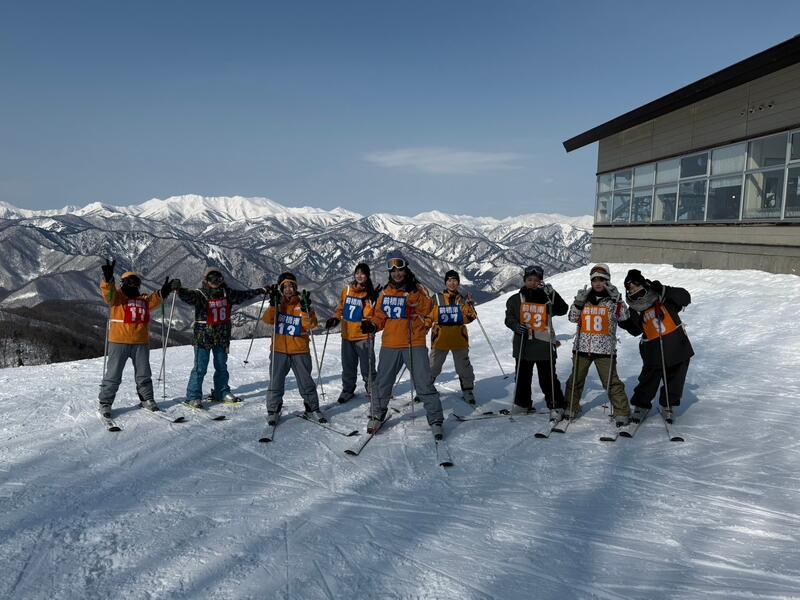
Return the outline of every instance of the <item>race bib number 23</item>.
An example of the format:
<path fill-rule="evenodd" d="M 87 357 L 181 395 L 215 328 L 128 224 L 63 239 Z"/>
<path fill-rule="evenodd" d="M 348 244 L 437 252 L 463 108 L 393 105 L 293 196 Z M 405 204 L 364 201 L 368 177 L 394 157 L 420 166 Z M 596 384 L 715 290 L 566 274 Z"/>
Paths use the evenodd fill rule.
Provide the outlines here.
<path fill-rule="evenodd" d="M 523 302 L 520 307 L 520 322 L 526 325 L 527 327 L 535 332 L 543 333 L 548 330 L 548 322 L 547 305 L 537 303 Z"/>

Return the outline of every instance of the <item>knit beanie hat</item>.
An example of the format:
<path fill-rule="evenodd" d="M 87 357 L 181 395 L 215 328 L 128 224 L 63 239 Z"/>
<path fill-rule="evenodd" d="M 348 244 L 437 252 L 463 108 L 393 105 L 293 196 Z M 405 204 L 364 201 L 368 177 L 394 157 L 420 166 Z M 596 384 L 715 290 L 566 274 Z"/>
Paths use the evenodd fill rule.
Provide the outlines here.
<path fill-rule="evenodd" d="M 290 272 L 283 272 L 278 278 L 278 288 L 282 288 L 285 282 L 290 282 L 294 283 L 295 287 L 297 287 L 297 280 L 294 274 Z"/>
<path fill-rule="evenodd" d="M 458 273 L 454 270 L 450 270 L 445 274 L 444 278 L 444 282 L 447 283 L 448 279 L 453 278 L 454 278 L 460 282 L 460 277 Z"/>
<path fill-rule="evenodd" d="M 592 267 L 590 274 L 590 279 L 597 277 L 603 278 L 607 281 L 611 281 L 611 276 L 610 269 L 607 264 L 599 263 Z"/>
<path fill-rule="evenodd" d="M 535 276 L 542 281 L 544 278 L 544 272 L 542 267 L 537 265 L 533 265 L 525 268 L 524 271 L 524 279 L 526 279 L 530 276 Z"/>
<path fill-rule="evenodd" d="M 633 283 L 640 286 L 645 286 L 646 280 L 639 269 L 630 269 L 627 274 L 624 281 L 624 285 L 626 288 L 629 284 Z"/>

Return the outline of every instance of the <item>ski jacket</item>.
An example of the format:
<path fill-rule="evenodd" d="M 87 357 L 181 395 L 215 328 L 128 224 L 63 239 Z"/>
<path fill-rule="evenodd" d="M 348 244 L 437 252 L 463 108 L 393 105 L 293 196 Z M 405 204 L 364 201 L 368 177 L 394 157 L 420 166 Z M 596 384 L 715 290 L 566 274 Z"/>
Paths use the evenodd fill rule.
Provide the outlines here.
<path fill-rule="evenodd" d="M 373 312 L 373 307 L 366 290 L 358 290 L 351 286 L 347 286 L 341 291 L 339 302 L 335 310 L 335 315 L 337 319 L 341 320 L 341 335 L 343 340 L 352 341 L 362 341 L 368 339 L 368 334 L 361 333 L 361 321 L 364 319 L 369 319 Z"/>
<path fill-rule="evenodd" d="M 229 347 L 231 336 L 231 306 L 242 303 L 264 293 L 264 289 L 235 290 L 230 288 L 225 284 L 218 288 L 214 289 L 204 284 L 198 289 L 180 288 L 177 293 L 182 301 L 195 307 L 195 312 L 193 332 L 193 345 L 207 349 L 217 346 Z"/>
<path fill-rule="evenodd" d="M 505 325 L 514 332 L 513 344 L 513 357 L 518 358 L 523 336 L 517 330 L 524 319 L 530 331 L 524 342 L 524 349 L 522 358 L 527 361 L 537 361 L 550 360 L 551 345 L 555 346 L 555 334 L 552 328 L 551 317 L 565 315 L 568 311 L 568 306 L 559 294 L 554 290 L 551 297 L 541 288 L 530 290 L 524 287 L 507 299 L 506 308 Z M 557 349 L 552 347 L 554 357 Z M 523 312 L 529 316 L 523 316 Z"/>
<path fill-rule="evenodd" d="M 440 294 L 435 294 L 433 307 L 430 314 L 430 318 L 433 323 L 431 333 L 431 346 L 436 349 L 446 351 L 468 349 L 469 345 L 468 331 L 466 325 L 472 322 L 477 318 L 477 314 L 473 306 L 467 303 L 465 298 L 457 291 L 451 294 L 447 289 Z"/>
<path fill-rule="evenodd" d="M 159 307 L 162 302 L 160 291 L 156 291 L 133 298 L 129 298 L 117 287 L 110 284 L 103 279 L 100 283 L 100 289 L 103 299 L 110 307 L 110 324 L 108 336 L 109 342 L 121 344 L 149 344 L 149 324 L 152 311 Z"/>
<path fill-rule="evenodd" d="M 278 322 L 272 337 L 272 342 L 275 352 L 292 355 L 309 353 L 309 331 L 316 327 L 318 323 L 313 307 L 308 313 L 302 310 L 299 296 L 294 296 L 288 302 L 283 298 L 278 311 Z M 275 326 L 276 310 L 271 305 L 262 317 L 262 321 L 269 325 Z"/>
<path fill-rule="evenodd" d="M 573 302 L 570 307 L 568 317 L 569 321 L 578 324 L 578 329 L 575 336 L 573 346 L 573 352 L 598 356 L 610 356 L 616 354 L 616 334 L 618 322 L 627 320 L 630 314 L 627 306 L 621 297 L 617 300 L 611 298 L 607 292 L 597 293 L 591 289 L 583 307 L 579 309 Z"/>
<path fill-rule="evenodd" d="M 639 346 L 640 355 L 644 366 L 661 368 L 662 346 L 664 363 L 667 367 L 686 361 L 693 356 L 694 352 L 678 313 L 691 302 L 690 292 L 682 288 L 664 286 L 662 297 L 648 308 L 640 312 L 630 308 L 630 318 L 626 321 L 620 321 L 619 325 L 633 336 L 642 336 Z"/>
<path fill-rule="evenodd" d="M 410 293 L 396 288 L 391 284 L 383 288 L 377 299 L 371 319 L 379 331 L 383 330 L 382 347 L 397 349 L 412 347 L 426 347 L 426 335 L 432 324 L 430 314 L 433 304 L 426 289 L 418 283 L 416 289 Z"/>

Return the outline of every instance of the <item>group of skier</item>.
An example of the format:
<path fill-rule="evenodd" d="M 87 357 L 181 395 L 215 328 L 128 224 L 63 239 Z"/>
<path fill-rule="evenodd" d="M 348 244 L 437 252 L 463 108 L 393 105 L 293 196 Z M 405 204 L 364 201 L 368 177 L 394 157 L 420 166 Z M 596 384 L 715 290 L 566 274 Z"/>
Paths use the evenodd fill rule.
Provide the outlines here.
<path fill-rule="evenodd" d="M 534 365 L 552 423 L 578 418 L 580 401 L 589 367 L 593 364 L 613 406 L 614 421 L 619 428 L 644 419 L 663 380 L 659 400 L 665 420 L 672 421 L 672 408 L 679 405 L 692 349 L 677 313 L 691 302 L 688 291 L 645 279 L 639 270 L 630 270 L 625 279 L 625 297 L 612 283 L 609 265 L 597 264 L 590 270 L 590 285 L 578 291 L 570 307 L 549 283 L 545 283 L 543 268 L 531 265 L 523 271 L 523 287 L 506 301 L 505 325 L 514 332 L 513 355 L 516 360 L 516 380 L 511 414 L 534 412 L 531 389 Z M 111 419 L 111 408 L 128 357 L 133 361 L 137 391 L 142 407 L 155 413 L 160 410 L 155 401 L 149 359 L 149 317 L 172 292 L 195 309 L 193 333 L 194 363 L 186 389 L 186 405 L 196 409 L 203 408 L 202 383 L 213 356 L 214 376 L 210 401 L 234 404 L 241 401 L 230 390 L 227 360 L 231 336 L 231 307 L 263 296 L 261 321 L 272 327 L 269 381 L 266 404 L 268 425 L 277 426 L 282 408 L 286 376 L 293 371 L 304 406 L 304 418 L 322 424 L 328 422 L 320 410 L 309 344 L 310 332 L 319 326 L 309 291 L 299 292 L 296 276 L 289 272 L 281 273 L 276 284 L 245 291 L 229 288 L 219 267 L 207 269 L 199 289 L 185 289 L 179 279 L 166 278 L 160 290 L 143 295 L 140 274 L 123 272 L 118 288 L 114 280 L 115 262 L 105 261 L 100 289 L 109 308 L 105 369 L 99 399 L 101 418 Z M 460 293 L 460 275 L 452 269 L 444 275 L 444 290 L 432 295 L 419 283 L 404 256 L 395 250 L 386 258 L 388 277 L 384 286 L 372 284 L 369 265 L 359 262 L 349 283 L 341 291 L 335 314 L 324 323 L 327 333 L 341 325 L 342 391 L 337 401 L 344 404 L 355 396 L 359 369 L 370 404 L 367 434 L 375 433 L 385 421 L 397 376 L 404 367 L 409 372 L 414 400 L 422 401 L 434 439 L 443 440 L 443 410 L 435 383 L 448 354 L 452 353 L 464 401 L 475 407 L 474 372 L 469 357 L 468 324 L 478 319 L 472 295 Z M 631 413 L 625 389 L 616 372 L 616 326 L 641 337 L 640 349 L 643 365 L 631 402 L 635 410 Z M 572 352 L 573 366 L 564 390 L 556 374 L 558 341 L 553 328 L 553 317 L 565 315 L 577 326 Z M 374 349 L 375 335 L 383 333 L 376 370 Z M 431 333 L 430 353 L 427 344 L 427 333 Z"/>

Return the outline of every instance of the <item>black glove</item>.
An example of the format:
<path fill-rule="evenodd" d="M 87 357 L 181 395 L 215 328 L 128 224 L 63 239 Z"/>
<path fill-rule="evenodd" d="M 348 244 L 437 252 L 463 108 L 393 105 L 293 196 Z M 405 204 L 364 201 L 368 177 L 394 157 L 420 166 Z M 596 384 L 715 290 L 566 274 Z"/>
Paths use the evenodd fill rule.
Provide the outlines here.
<path fill-rule="evenodd" d="M 171 290 L 173 291 L 177 291 L 182 287 L 182 283 L 180 279 L 172 279 L 170 282 Z"/>
<path fill-rule="evenodd" d="M 306 313 L 310 310 L 312 304 L 310 294 L 307 290 L 302 290 L 301 295 L 301 306 Z"/>
<path fill-rule="evenodd" d="M 377 328 L 375 324 L 368 320 L 361 320 L 361 332 L 365 334 L 377 333 Z"/>
<path fill-rule="evenodd" d="M 576 308 L 581 309 L 585 304 L 589 294 L 590 290 L 586 287 L 578 291 L 574 299 L 573 303 Z"/>
<path fill-rule="evenodd" d="M 327 329 L 331 329 L 335 327 L 340 323 L 340 319 L 339 319 L 335 317 L 332 317 L 326 320 L 325 327 Z"/>
<path fill-rule="evenodd" d="M 280 299 L 281 295 L 276 284 L 269 287 L 269 300 L 270 306 L 277 307 L 280 303 Z"/>
<path fill-rule="evenodd" d="M 529 329 L 526 325 L 520 324 L 516 327 L 515 332 L 517 333 L 524 336 L 528 335 L 530 331 Z"/>
<path fill-rule="evenodd" d="M 114 278 L 114 271 L 116 260 L 110 261 L 106 258 L 106 264 L 101 266 L 101 268 L 104 278 L 107 283 L 111 283 Z"/>
<path fill-rule="evenodd" d="M 545 284 L 542 284 L 541 288 L 550 299 L 552 299 L 554 294 L 554 291 L 552 286 L 548 283 L 543 283 Z"/>
<path fill-rule="evenodd" d="M 166 299 L 169 294 L 172 290 L 172 283 L 169 277 L 167 275 L 160 291 L 162 299 Z"/>
<path fill-rule="evenodd" d="M 663 298 L 664 287 L 659 280 L 654 281 L 650 282 L 650 289 L 657 295 L 659 299 Z"/>

